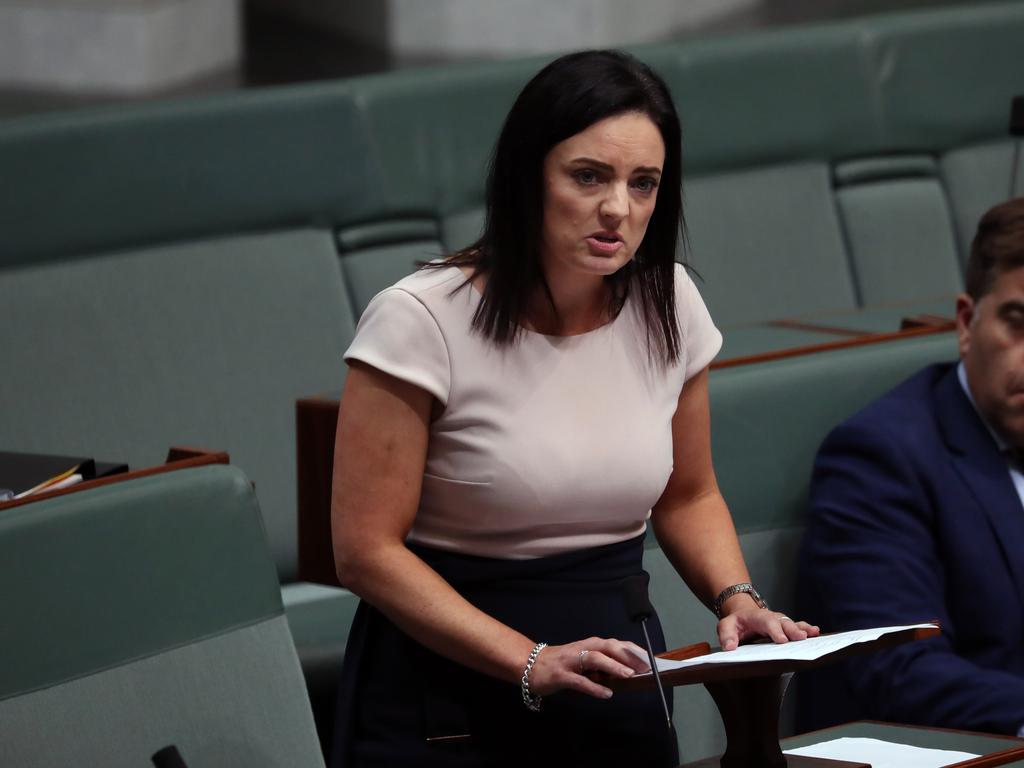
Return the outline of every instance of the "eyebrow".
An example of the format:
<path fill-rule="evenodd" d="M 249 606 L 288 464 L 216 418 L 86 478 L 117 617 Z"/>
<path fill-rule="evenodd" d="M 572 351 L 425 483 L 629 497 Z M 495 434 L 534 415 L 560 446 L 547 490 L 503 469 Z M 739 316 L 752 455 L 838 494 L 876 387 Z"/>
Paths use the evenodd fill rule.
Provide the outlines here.
<path fill-rule="evenodd" d="M 1024 313 L 1024 303 L 1020 300 L 1015 300 L 1011 299 L 999 305 L 996 312 L 1000 315 L 1005 315 L 1011 313 Z"/>
<path fill-rule="evenodd" d="M 611 172 L 615 170 L 611 165 L 589 157 L 578 157 L 568 161 L 572 165 L 586 165 L 593 166 L 599 169 Z M 660 175 L 663 169 L 653 166 L 641 166 L 634 169 L 632 173 L 643 173 L 656 174 Z"/>

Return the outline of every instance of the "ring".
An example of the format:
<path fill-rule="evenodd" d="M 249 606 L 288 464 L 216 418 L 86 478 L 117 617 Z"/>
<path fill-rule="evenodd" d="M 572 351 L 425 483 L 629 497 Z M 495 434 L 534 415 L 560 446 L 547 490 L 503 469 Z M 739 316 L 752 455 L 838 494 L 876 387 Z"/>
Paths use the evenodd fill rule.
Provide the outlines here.
<path fill-rule="evenodd" d="M 793 620 L 789 617 L 785 615 L 782 615 L 778 617 L 779 622 L 780 621 L 788 621 L 786 620 L 793 622 Z"/>
<path fill-rule="evenodd" d="M 578 662 L 579 674 L 583 675 L 585 671 L 584 666 L 584 657 L 591 651 L 584 649 L 579 652 L 578 657 Z"/>

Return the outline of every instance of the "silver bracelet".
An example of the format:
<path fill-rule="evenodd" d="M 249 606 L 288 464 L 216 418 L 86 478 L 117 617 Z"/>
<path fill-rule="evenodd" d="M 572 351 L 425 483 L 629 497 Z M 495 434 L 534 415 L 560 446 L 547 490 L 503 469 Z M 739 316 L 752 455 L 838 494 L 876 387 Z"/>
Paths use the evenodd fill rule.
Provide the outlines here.
<path fill-rule="evenodd" d="M 530 688 L 529 677 L 533 667 L 540 653 L 548 645 L 544 642 L 540 642 L 535 645 L 528 657 L 521 679 L 521 693 L 523 702 L 528 709 L 535 712 L 540 711 L 542 698 L 531 693 Z"/>

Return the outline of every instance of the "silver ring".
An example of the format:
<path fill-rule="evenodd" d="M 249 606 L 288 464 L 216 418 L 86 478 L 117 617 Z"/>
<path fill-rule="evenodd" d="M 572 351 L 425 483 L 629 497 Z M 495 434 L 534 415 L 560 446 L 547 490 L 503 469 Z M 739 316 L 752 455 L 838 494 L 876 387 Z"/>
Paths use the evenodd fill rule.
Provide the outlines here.
<path fill-rule="evenodd" d="M 583 675 L 585 672 L 584 663 L 584 659 L 586 655 L 591 651 L 584 649 L 579 652 L 578 657 L 578 662 L 579 674 Z"/>
<path fill-rule="evenodd" d="M 779 622 L 780 621 L 789 621 L 793 622 L 793 620 L 789 617 L 785 615 L 782 615 L 778 617 Z"/>

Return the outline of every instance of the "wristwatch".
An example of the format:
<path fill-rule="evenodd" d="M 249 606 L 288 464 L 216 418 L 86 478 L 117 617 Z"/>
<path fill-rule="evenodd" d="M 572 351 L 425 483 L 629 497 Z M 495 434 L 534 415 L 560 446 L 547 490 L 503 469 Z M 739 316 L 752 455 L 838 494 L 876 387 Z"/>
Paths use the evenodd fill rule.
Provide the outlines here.
<path fill-rule="evenodd" d="M 748 582 L 744 582 L 730 586 L 721 591 L 715 599 L 713 603 L 713 610 L 716 616 L 720 619 L 722 618 L 721 609 L 725 601 L 736 594 L 747 593 L 760 608 L 768 609 L 769 606 L 752 584 Z"/>

